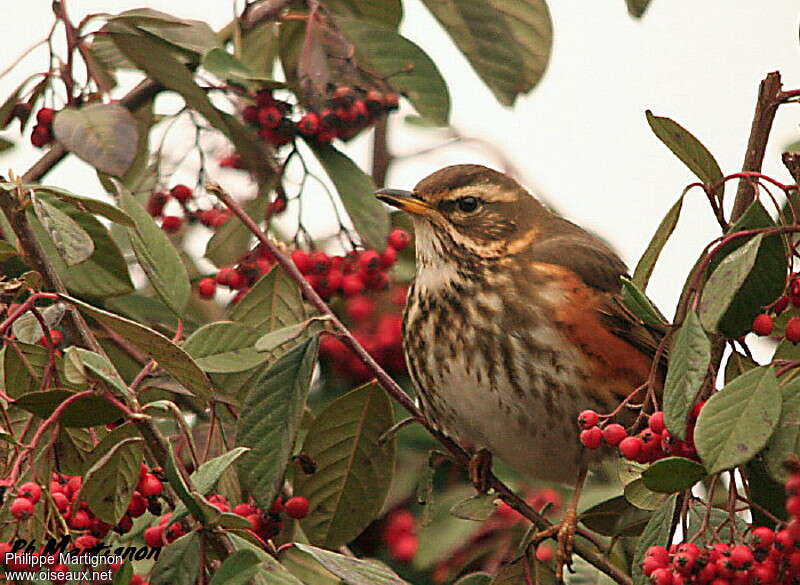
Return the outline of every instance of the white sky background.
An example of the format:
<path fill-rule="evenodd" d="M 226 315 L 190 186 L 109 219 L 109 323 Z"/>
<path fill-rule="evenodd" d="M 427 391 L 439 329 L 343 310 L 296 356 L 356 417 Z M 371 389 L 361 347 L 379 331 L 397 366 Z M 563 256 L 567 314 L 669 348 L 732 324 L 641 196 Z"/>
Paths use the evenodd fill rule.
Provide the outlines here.
<path fill-rule="evenodd" d="M 401 31 L 429 52 L 448 80 L 453 104 L 452 122 L 464 135 L 481 137 L 500 148 L 520 173 L 520 179 L 569 218 L 607 238 L 633 268 L 665 212 L 694 177 L 651 133 L 644 117 L 645 108 L 676 120 L 696 135 L 713 152 L 725 174 L 736 172 L 741 165 L 750 126 L 758 83 L 769 71 L 781 70 L 786 88 L 800 88 L 800 47 L 798 43 L 798 6 L 796 0 L 703 0 L 655 0 L 641 22 L 628 17 L 623 0 L 549 0 L 556 35 L 553 57 L 542 83 L 510 111 L 498 105 L 419 0 L 403 0 L 406 10 Z M 686 201 L 681 222 L 655 272 L 648 292 L 666 314 L 671 315 L 686 273 L 707 241 L 719 234 L 701 191 L 695 191 Z M 29 44 L 45 36 L 52 22 L 49 0 L 22 2 L 2 1 L 0 70 Z M 231 19 L 231 2 L 156 0 L 68 0 L 69 11 L 74 21 L 91 12 L 115 12 L 146 6 L 184 17 L 205 20 L 217 29 Z M 447 164 L 474 162 L 500 166 L 497 158 L 485 149 L 458 147 L 405 161 L 393 168 L 387 183 L 397 187 L 410 187 L 427 174 Z M 777 117 L 764 170 L 782 181 L 791 181 L 779 161 L 781 147 L 799 138 L 800 106 L 783 106 Z M 101 193 L 93 172 L 77 160 L 70 160 L 48 176 L 47 181 L 88 195 Z M 400 155 L 437 143 L 437 134 L 410 129 L 394 116 L 392 149 Z M 0 159 L 0 168 L 22 172 L 42 154 L 25 141 Z M 44 56 L 27 58 L 17 72 L 0 80 L 0 98 L 7 96 L 25 75 L 45 68 Z M 350 152 L 358 161 L 367 163 L 368 141 L 358 140 Z M 730 183 L 728 192 L 731 201 L 737 185 Z"/>

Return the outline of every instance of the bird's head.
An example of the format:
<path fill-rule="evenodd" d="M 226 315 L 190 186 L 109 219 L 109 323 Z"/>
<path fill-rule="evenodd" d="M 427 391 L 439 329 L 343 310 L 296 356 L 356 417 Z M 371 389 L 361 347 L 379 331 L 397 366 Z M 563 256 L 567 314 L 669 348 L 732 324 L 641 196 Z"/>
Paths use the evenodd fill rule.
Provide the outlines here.
<path fill-rule="evenodd" d="M 433 259 L 439 256 L 450 257 L 455 255 L 493 259 L 517 253 L 528 247 L 538 236 L 544 219 L 552 214 L 511 177 L 480 165 L 454 165 L 442 169 L 430 175 L 418 183 L 413 191 L 390 189 L 379 190 L 375 195 L 381 200 L 410 214 L 414 221 L 418 254 Z"/>

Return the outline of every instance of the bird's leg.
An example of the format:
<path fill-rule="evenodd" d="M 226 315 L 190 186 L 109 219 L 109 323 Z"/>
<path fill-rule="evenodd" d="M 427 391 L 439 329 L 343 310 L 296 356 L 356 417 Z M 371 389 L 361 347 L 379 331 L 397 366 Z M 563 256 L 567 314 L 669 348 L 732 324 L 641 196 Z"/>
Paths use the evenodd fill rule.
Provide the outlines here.
<path fill-rule="evenodd" d="M 558 583 L 563 583 L 563 571 L 565 564 L 571 571 L 573 546 L 578 517 L 577 510 L 580 496 L 587 473 L 587 468 L 585 465 L 580 468 L 576 484 L 567 509 L 560 523 L 556 524 L 534 536 L 531 543 L 537 543 L 547 538 L 556 538 L 558 544 L 556 555 L 556 579 Z"/>
<path fill-rule="evenodd" d="M 470 480 L 475 488 L 479 493 L 484 494 L 488 492 L 490 485 L 490 480 L 492 464 L 492 455 L 487 449 L 481 448 L 475 453 L 471 457 L 468 468 Z"/>

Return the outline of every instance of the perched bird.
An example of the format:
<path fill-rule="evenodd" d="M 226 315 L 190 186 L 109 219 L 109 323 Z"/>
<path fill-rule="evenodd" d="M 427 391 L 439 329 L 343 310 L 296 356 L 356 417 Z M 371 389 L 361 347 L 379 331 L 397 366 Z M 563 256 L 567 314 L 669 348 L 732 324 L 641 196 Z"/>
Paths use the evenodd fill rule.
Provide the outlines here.
<path fill-rule="evenodd" d="M 606 413 L 648 379 L 659 338 L 626 310 L 620 299 L 621 277 L 627 273 L 624 263 L 601 239 L 549 210 L 511 177 L 480 165 L 457 165 L 443 168 L 419 182 L 412 192 L 385 188 L 377 192 L 377 198 L 412 215 L 415 230 L 416 278 L 409 290 L 403 325 L 404 352 L 422 411 L 433 426 L 479 453 L 489 452 L 530 477 L 569 483 L 582 482 L 588 463 L 599 454 L 581 447 L 576 416 L 586 408 Z M 576 523 L 574 505 L 564 521 Z"/>

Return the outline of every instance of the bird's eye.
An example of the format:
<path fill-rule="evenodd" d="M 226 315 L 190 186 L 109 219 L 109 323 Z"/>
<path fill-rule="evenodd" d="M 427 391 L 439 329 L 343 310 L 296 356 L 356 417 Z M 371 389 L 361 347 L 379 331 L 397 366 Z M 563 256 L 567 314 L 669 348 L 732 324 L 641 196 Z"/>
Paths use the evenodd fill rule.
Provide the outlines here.
<path fill-rule="evenodd" d="M 479 206 L 479 201 L 476 197 L 466 196 L 468 197 L 463 197 L 457 200 L 457 206 L 460 211 L 466 213 L 470 213 L 475 211 Z"/>

